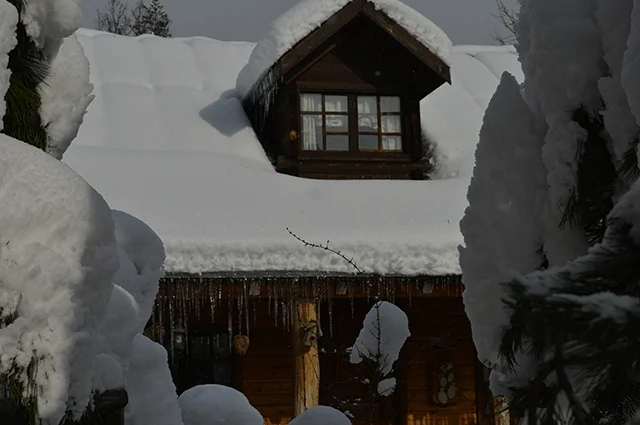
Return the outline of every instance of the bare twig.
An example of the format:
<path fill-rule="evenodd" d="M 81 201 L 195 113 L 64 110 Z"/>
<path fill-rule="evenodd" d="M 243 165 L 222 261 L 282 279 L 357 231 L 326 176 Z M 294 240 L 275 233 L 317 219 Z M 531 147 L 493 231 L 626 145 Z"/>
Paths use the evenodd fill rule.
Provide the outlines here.
<path fill-rule="evenodd" d="M 497 14 L 491 14 L 495 17 L 499 19 L 503 26 L 507 31 L 507 35 L 502 35 L 500 32 L 496 31 L 491 35 L 499 44 L 504 45 L 513 44 L 517 38 L 516 25 L 518 21 L 518 11 L 513 9 L 506 5 L 504 0 L 496 0 L 498 12 Z"/>
<path fill-rule="evenodd" d="M 357 273 L 361 275 L 365 273 L 363 270 L 358 267 L 353 258 L 350 259 L 339 251 L 334 249 L 329 246 L 329 241 L 323 245 L 309 242 L 303 239 L 294 233 L 287 227 L 286 229 L 289 234 L 299 241 L 304 244 L 305 247 L 318 248 L 332 253 L 342 258 L 357 271 Z"/>

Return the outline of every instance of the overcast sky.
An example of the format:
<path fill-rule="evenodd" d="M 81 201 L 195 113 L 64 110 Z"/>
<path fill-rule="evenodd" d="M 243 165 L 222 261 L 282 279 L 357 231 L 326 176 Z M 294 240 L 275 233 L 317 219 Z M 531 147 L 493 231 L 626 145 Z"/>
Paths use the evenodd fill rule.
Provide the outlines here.
<path fill-rule="evenodd" d="M 161 0 L 172 20 L 173 36 L 192 36 L 197 35 L 210 37 L 222 40 L 247 41 L 257 41 L 265 32 L 270 22 L 298 1 L 296 0 Z M 496 12 L 496 0 L 403 0 L 408 4 L 435 22 L 446 32 L 455 44 L 494 44 L 491 33 L 501 29 L 500 23 L 492 14 Z M 107 0 L 81 0 L 85 16 L 85 26 L 93 28 L 96 10 L 103 7 Z M 517 0 L 504 0 L 512 6 Z"/>

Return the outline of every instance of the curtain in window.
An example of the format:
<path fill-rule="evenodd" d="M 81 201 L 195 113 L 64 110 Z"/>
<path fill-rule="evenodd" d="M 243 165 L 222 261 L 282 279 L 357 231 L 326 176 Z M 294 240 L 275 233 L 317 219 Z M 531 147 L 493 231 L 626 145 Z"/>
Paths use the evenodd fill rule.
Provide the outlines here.
<path fill-rule="evenodd" d="M 305 113 L 302 117 L 302 138 L 303 150 L 323 150 L 323 129 L 322 114 L 317 115 L 305 114 L 309 112 L 317 112 L 321 113 L 322 109 L 322 95 L 318 94 L 301 94 L 300 99 L 301 112 Z"/>
<path fill-rule="evenodd" d="M 402 141 L 401 136 L 389 136 L 383 135 L 382 140 L 383 150 L 388 151 L 402 151 Z"/>
<path fill-rule="evenodd" d="M 323 132 L 322 115 L 303 115 L 302 118 L 303 125 L 302 134 L 303 150 L 323 150 Z"/>
<path fill-rule="evenodd" d="M 374 96 L 358 96 L 357 100 L 358 118 L 359 131 L 364 132 L 378 132 L 378 115 L 377 98 Z"/>
<path fill-rule="evenodd" d="M 301 94 L 301 111 L 306 112 L 322 112 L 322 95 L 318 94 Z"/>
<path fill-rule="evenodd" d="M 326 95 L 325 98 L 325 110 L 328 112 L 348 112 L 348 96 L 342 96 Z"/>

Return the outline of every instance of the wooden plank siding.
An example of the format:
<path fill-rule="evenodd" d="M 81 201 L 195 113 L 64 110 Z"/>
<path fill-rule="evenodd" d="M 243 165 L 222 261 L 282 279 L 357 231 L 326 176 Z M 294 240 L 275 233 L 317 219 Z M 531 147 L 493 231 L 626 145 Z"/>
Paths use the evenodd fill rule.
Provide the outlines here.
<path fill-rule="evenodd" d="M 410 297 L 400 288 L 396 288 L 394 302 L 407 313 L 411 335 L 402 351 L 398 366 L 398 386 L 393 396 L 379 400 L 372 422 L 378 425 L 460 425 L 477 423 L 477 388 L 485 388 L 477 383 L 477 363 L 469 325 L 459 291 L 442 291 Z M 209 326 L 226 331 L 229 327 L 228 318 L 232 317 L 231 334 L 249 334 L 250 346 L 244 357 L 235 356 L 236 379 L 235 387 L 243 392 L 251 404 L 264 416 L 266 425 L 287 425 L 294 415 L 294 358 L 291 311 L 283 315 L 282 306 L 276 318 L 273 300 L 262 294 L 251 297 L 251 304 L 244 305 L 233 298 L 232 291 L 216 305 L 213 321 L 209 297 L 190 288 L 191 298 L 201 297 L 203 302 L 181 301 L 173 291 L 173 303 L 187 305 L 187 329 L 199 326 Z M 354 425 L 370 424 L 362 418 L 367 416 L 367 402 L 371 402 L 370 389 L 359 380 L 352 379 L 363 376 L 363 369 L 350 364 L 345 350 L 353 344 L 361 328 L 364 317 L 375 301 L 375 297 L 388 298 L 383 291 L 374 291 L 366 296 L 362 291 L 358 297 L 336 295 L 321 302 L 319 311 L 322 334 L 319 338 L 320 384 L 320 404 L 338 407 L 355 415 Z M 436 367 L 444 362 L 452 362 L 458 391 L 456 399 L 444 407 L 434 401 Z M 155 322 L 163 322 L 165 332 L 160 340 L 170 352 L 168 318 L 169 307 L 156 305 Z M 282 291 L 278 303 L 289 302 L 287 297 L 311 291 L 296 292 Z M 158 302 L 167 302 L 169 292 L 163 287 Z M 354 405 L 349 406 L 349 400 L 360 399 L 360 410 Z M 158 315 L 159 310 L 166 315 L 163 321 Z M 404 290 L 420 285 L 404 285 Z M 179 316 L 178 310 L 174 309 L 173 316 Z"/>

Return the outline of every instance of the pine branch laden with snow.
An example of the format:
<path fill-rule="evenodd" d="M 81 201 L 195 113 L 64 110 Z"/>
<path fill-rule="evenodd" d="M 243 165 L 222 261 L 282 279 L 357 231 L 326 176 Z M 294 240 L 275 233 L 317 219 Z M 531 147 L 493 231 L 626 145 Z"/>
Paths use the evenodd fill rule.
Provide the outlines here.
<path fill-rule="evenodd" d="M 509 319 L 501 301 L 506 294 L 499 282 L 510 278 L 513 273 L 528 273 L 542 266 L 544 259 L 540 252 L 543 244 L 542 218 L 546 202 L 545 169 L 541 159 L 543 136 L 536 130 L 534 117 L 522 97 L 519 85 L 512 75 L 505 73 L 486 111 L 476 155 L 476 164 L 468 193 L 469 205 L 460 224 L 466 247 L 460 247 L 460 260 L 465 288 L 463 295 L 466 312 L 471 321 L 474 340 L 480 360 L 492 365 L 499 364 L 497 355 L 503 328 L 508 324 Z"/>
<path fill-rule="evenodd" d="M 580 224 L 579 212 L 568 210 L 580 200 L 579 177 L 581 162 L 586 154 L 585 148 L 594 145 L 606 151 L 606 147 L 588 143 L 589 137 L 599 132 L 588 128 L 597 118 L 603 106 L 597 82 L 608 73 L 601 48 L 601 32 L 595 17 L 597 0 L 529 0 L 522 3 L 519 21 L 516 27 L 518 38 L 517 48 L 526 78 L 526 97 L 535 108 L 534 112 L 547 126 L 543 150 L 543 160 L 548 171 L 547 180 L 550 187 L 549 195 L 551 216 L 546 229 L 545 251 L 551 265 L 561 264 L 585 253 L 589 246 Z M 587 118 L 575 117 L 576 113 Z M 565 221 L 565 226 L 557 226 Z"/>
<path fill-rule="evenodd" d="M 71 36 L 76 30 L 82 26 L 83 20 L 83 14 L 78 0 L 30 0 L 25 2 L 25 7 L 22 20 L 26 27 L 27 33 L 33 40 L 39 48 L 44 49 L 46 44 L 51 42 L 55 43 L 64 38 Z"/>
<path fill-rule="evenodd" d="M 49 59 L 50 65 L 50 74 L 40 87 L 42 103 L 40 113 L 43 125 L 47 134 L 47 152 L 56 158 L 61 159 L 71 142 L 77 135 L 85 113 L 94 96 L 92 95 L 93 85 L 89 81 L 89 63 L 77 38 L 73 35 L 64 41 L 61 45 Z"/>
<path fill-rule="evenodd" d="M 529 424 L 546 423 L 550 420 L 566 423 L 567 418 L 573 418 L 578 425 L 599 423 L 624 424 L 635 416 L 640 408 L 640 396 L 637 386 L 637 359 L 640 352 L 638 329 L 640 322 L 640 261 L 640 181 L 620 201 L 609 216 L 607 233 L 602 243 L 593 248 L 585 255 L 560 267 L 519 277 L 509 282 L 509 295 L 506 302 L 512 312 L 511 327 L 504 334 L 501 349 L 501 355 L 511 370 L 519 370 L 515 353 L 524 353 L 539 361 L 533 377 L 526 384 L 513 389 L 511 411 L 517 415 L 526 417 Z"/>
<path fill-rule="evenodd" d="M 638 137 L 640 137 L 640 127 L 632 114 L 626 94 L 622 86 L 622 71 L 627 39 L 629 38 L 633 3 L 628 0 L 599 0 L 596 15 L 602 35 L 602 43 L 604 50 L 604 58 L 612 75 L 603 77 L 599 80 L 599 89 L 606 107 L 601 113 L 608 133 L 611 137 L 612 149 L 620 171 L 627 181 L 632 182 L 640 175 L 640 171 L 638 167 L 637 152 Z M 628 184 L 623 190 L 628 190 Z"/>
<path fill-rule="evenodd" d="M 18 20 L 18 14 L 16 9 L 6 0 L 0 0 L 0 132 L 3 128 L 3 118 L 6 111 L 5 96 L 9 87 L 11 72 L 8 68 L 9 58 L 9 54 L 15 47 L 17 43 L 16 35 L 16 31 Z"/>
<path fill-rule="evenodd" d="M 8 134 L 46 150 L 59 160 L 77 133 L 85 112 L 93 97 L 91 93 L 93 86 L 89 82 L 89 64 L 82 48 L 73 34 L 82 23 L 82 13 L 76 0 L 35 0 L 26 2 L 20 1 L 20 28 L 14 25 L 8 11 L 0 11 L 0 39 L 4 44 L 0 51 L 0 90 L 2 99 L 9 88 L 9 79 L 8 61 L 1 56 L 21 47 L 20 53 L 13 52 L 14 65 L 22 73 L 19 77 L 28 80 L 27 90 L 14 79 L 17 89 L 11 86 L 12 100 L 9 104 L 17 128 L 6 127 Z M 16 10 L 11 4 L 2 0 L 2 8 Z M 29 98 L 33 105 L 27 106 L 27 91 L 33 91 L 33 95 Z M 0 109 L 0 117 L 5 114 L 4 100 Z M 15 42 L 18 34 L 22 34 L 19 47 Z M 23 58 L 20 66 L 15 58 Z M 31 110 L 34 117 L 26 117 Z M 32 57 L 25 58 L 27 50 Z M 34 82 L 31 73 L 38 77 Z M 33 136 L 38 131 L 39 137 Z M 63 43 L 65 37 L 70 38 Z"/>
<path fill-rule="evenodd" d="M 77 420 L 90 402 L 95 359 L 97 352 L 96 340 L 107 306 L 113 277 L 118 267 L 118 261 L 111 213 L 101 196 L 65 165 L 27 144 L 0 135 L 0 225 L 0 308 L 6 320 L 8 312 L 12 316 L 0 330 L 0 375 L 23 387 L 22 399 L 13 401 L 28 405 L 35 401 L 38 416 L 46 424 L 57 425 L 66 413 Z"/>
<path fill-rule="evenodd" d="M 637 125 L 640 125 L 640 82 L 638 78 L 640 74 L 640 0 L 634 0 L 631 18 L 631 26 L 627 43 L 627 48 L 624 54 L 622 76 L 622 84 L 626 93 L 631 111 L 635 117 Z"/>

